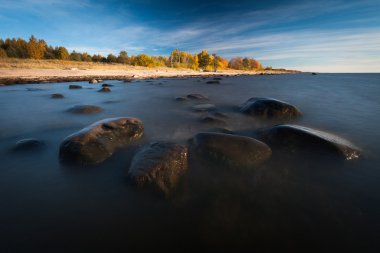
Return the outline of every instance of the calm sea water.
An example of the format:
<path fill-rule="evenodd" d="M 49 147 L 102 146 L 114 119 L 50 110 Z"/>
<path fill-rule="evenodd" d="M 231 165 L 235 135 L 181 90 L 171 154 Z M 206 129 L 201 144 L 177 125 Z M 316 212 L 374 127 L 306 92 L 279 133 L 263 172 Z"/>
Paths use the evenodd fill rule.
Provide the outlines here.
<path fill-rule="evenodd" d="M 167 251 L 207 250 L 252 252 L 256 250 L 302 250 L 326 252 L 336 251 L 379 252 L 380 210 L 380 74 L 322 74 L 315 76 L 300 74 L 289 75 L 223 78 L 220 85 L 205 84 L 204 79 L 165 79 L 125 83 L 117 81 L 106 82 L 115 85 L 110 93 L 96 93 L 99 86 L 82 82 L 83 90 L 68 90 L 69 83 L 21 85 L 0 87 L 0 252 L 64 252 L 120 249 L 126 252 L 163 249 Z M 201 115 L 189 110 L 195 102 L 178 102 L 173 98 L 191 93 L 199 93 L 209 96 L 210 101 L 229 116 L 226 127 L 234 131 L 259 128 L 270 124 L 240 114 L 234 109 L 250 97 L 271 97 L 286 101 L 298 107 L 305 115 L 295 123 L 334 133 L 349 140 L 364 150 L 363 159 L 341 163 L 335 161 L 274 158 L 251 174 L 239 175 L 216 169 L 209 170 L 206 164 L 194 164 L 200 172 L 188 180 L 193 183 L 177 198 L 167 200 L 145 191 L 139 191 L 128 185 L 125 178 L 133 153 L 132 149 L 121 150 L 97 168 L 77 169 L 60 166 L 58 159 L 59 144 L 66 136 L 100 119 L 122 116 L 139 117 L 144 123 L 146 132 L 142 143 L 157 140 L 184 142 L 194 134 L 212 127 L 200 122 Z M 31 137 L 44 140 L 48 147 L 40 152 L 24 153 L 10 153 L 9 148 L 18 140 Z M 64 111 L 77 104 L 99 105 L 105 110 L 101 113 L 92 115 L 73 115 Z M 50 99 L 52 92 L 65 94 L 65 99 Z"/>

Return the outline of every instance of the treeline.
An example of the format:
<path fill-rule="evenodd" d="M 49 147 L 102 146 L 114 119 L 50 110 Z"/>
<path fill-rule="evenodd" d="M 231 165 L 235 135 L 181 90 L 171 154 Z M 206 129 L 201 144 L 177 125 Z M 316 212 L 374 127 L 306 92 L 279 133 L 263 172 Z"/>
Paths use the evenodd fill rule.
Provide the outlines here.
<path fill-rule="evenodd" d="M 90 62 L 115 63 L 149 67 L 158 67 L 163 66 L 177 68 L 188 68 L 196 70 L 215 71 L 218 69 L 229 69 L 227 68 L 242 70 L 259 70 L 263 69 L 261 63 L 255 59 L 238 57 L 228 60 L 218 55 L 214 54 L 210 55 L 205 49 L 198 54 L 193 54 L 181 51 L 177 49 L 172 51 L 169 57 L 165 56 L 150 56 L 146 54 L 133 55 L 129 56 L 127 52 L 123 50 L 117 56 L 112 54 L 105 56 L 98 54 L 91 55 L 86 52 L 82 53 L 74 51 L 70 52 L 64 47 L 55 47 L 49 46 L 43 39 L 37 39 L 32 35 L 28 42 L 20 38 L 16 39 L 14 38 L 0 39 L 0 58 L 42 59 L 48 59 L 67 60 L 85 62 Z"/>

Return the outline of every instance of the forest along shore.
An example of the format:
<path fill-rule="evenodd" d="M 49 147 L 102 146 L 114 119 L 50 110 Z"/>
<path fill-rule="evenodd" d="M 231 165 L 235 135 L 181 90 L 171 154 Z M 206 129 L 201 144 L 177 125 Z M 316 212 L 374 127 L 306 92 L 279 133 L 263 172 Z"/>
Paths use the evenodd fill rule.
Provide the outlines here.
<path fill-rule="evenodd" d="M 156 68 L 134 67 L 122 69 L 111 69 L 107 68 L 89 69 L 67 68 L 61 69 L 39 69 L 17 68 L 0 68 L 0 86 L 16 84 L 41 83 L 64 82 L 89 81 L 93 79 L 112 80 L 125 80 L 136 79 L 159 78 L 197 77 L 218 76 L 260 75 L 284 74 L 299 73 L 298 71 L 284 70 L 270 70 L 254 71 L 232 70 L 223 70 L 215 72 L 204 72 L 187 69 L 178 69 L 162 67 Z"/>

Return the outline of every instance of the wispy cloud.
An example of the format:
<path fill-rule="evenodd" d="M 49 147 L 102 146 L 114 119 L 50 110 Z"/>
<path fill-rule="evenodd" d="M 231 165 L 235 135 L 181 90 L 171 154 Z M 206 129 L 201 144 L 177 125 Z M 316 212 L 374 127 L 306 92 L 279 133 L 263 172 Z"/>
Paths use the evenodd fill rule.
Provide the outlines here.
<path fill-rule="evenodd" d="M 159 20 L 138 21 L 133 10 L 133 1 L 123 4 L 129 8 L 113 8 L 111 13 L 106 7 L 108 3 L 95 2 L 91 0 L 78 1 L 74 0 L 21 0 L 16 4 L 10 0 L 1 0 L 0 20 L 13 17 L 6 14 L 15 11 L 29 12 L 39 17 L 42 24 L 46 24 L 46 41 L 56 45 L 64 45 L 73 50 L 104 54 L 117 53 L 124 48 L 131 54 L 145 53 L 160 54 L 168 54 L 170 50 L 177 48 L 195 53 L 203 49 L 223 55 L 230 58 L 237 55 L 256 57 L 264 63 L 275 67 L 315 68 L 314 71 L 340 66 L 350 70 L 368 67 L 375 68 L 380 65 L 380 16 L 376 14 L 380 9 L 380 3 L 376 0 L 350 1 L 337 0 L 313 2 L 300 1 L 296 4 L 278 5 L 272 8 L 250 9 L 221 13 L 207 13 L 196 16 L 190 21 L 182 22 L 178 19 L 173 20 L 170 15 Z M 151 0 L 147 0 L 144 5 L 147 9 L 152 4 Z M 39 27 L 30 27 L 28 31 L 31 33 Z M 199 12 L 196 5 L 191 13 Z M 6 21 L 11 24 L 13 20 Z"/>

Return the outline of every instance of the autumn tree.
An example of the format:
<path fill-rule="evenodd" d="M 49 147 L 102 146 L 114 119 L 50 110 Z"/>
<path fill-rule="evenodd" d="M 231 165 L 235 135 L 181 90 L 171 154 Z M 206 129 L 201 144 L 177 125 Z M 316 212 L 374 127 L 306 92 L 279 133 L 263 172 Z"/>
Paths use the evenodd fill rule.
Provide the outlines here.
<path fill-rule="evenodd" d="M 193 59 L 193 60 L 192 64 L 190 68 L 194 70 L 198 70 L 199 68 L 199 66 L 198 55 L 195 55 Z"/>
<path fill-rule="evenodd" d="M 101 62 L 103 57 L 104 56 L 102 56 L 99 54 L 95 55 L 95 53 L 92 57 L 92 61 L 95 62 Z"/>
<path fill-rule="evenodd" d="M 259 70 L 263 69 L 263 67 L 261 63 L 259 61 L 252 58 L 250 60 L 249 58 L 251 69 L 254 69 Z"/>
<path fill-rule="evenodd" d="M 73 51 L 72 51 L 69 58 L 71 59 L 69 60 L 76 61 L 82 61 L 82 56 L 79 52 L 78 54 L 75 50 Z"/>
<path fill-rule="evenodd" d="M 7 58 L 7 54 L 5 50 L 4 49 L 0 47 L 0 58 Z"/>
<path fill-rule="evenodd" d="M 154 67 L 154 63 L 152 59 L 149 55 L 143 54 L 139 54 L 134 58 L 133 65 L 149 67 Z"/>
<path fill-rule="evenodd" d="M 122 64 L 126 64 L 130 63 L 129 60 L 128 54 L 125 50 L 121 50 L 123 51 L 120 51 L 119 56 L 117 58 L 117 62 Z"/>
<path fill-rule="evenodd" d="M 211 57 L 206 50 L 203 50 L 202 52 L 198 54 L 199 69 L 200 68 L 205 70 L 206 69 L 207 69 L 212 62 L 212 58 Z"/>
<path fill-rule="evenodd" d="M 62 47 L 59 47 L 55 49 L 56 59 L 64 60 L 68 60 L 70 57 L 70 56 L 67 49 L 66 48 L 61 46 Z"/>
<path fill-rule="evenodd" d="M 107 57 L 107 62 L 110 63 L 116 63 L 117 61 L 117 57 L 114 55 L 113 54 L 109 54 Z"/>
<path fill-rule="evenodd" d="M 36 59 L 42 59 L 46 50 L 47 46 L 44 40 L 38 40 L 32 35 L 29 40 L 28 44 L 27 45 L 27 50 L 29 58 Z"/>
<path fill-rule="evenodd" d="M 87 62 L 91 62 L 92 61 L 92 57 L 86 52 L 85 51 L 82 55 L 82 61 Z"/>
<path fill-rule="evenodd" d="M 243 68 L 243 58 L 241 57 L 233 57 L 235 58 L 230 59 L 228 66 L 228 67 L 233 69 L 242 70 Z"/>

